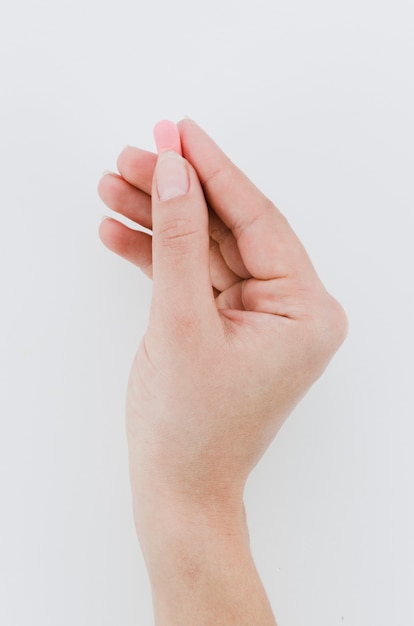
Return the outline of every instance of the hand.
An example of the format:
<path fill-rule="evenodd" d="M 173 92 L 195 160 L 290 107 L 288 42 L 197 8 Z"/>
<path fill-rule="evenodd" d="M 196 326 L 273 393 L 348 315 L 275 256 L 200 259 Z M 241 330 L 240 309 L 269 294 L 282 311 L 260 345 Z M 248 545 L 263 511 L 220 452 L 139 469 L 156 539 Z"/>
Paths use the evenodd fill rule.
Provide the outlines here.
<path fill-rule="evenodd" d="M 200 497 L 235 490 L 240 493 L 248 474 L 268 446 L 285 418 L 325 367 L 345 336 L 346 322 L 342 309 L 323 287 L 304 249 L 283 216 L 228 159 L 194 122 L 185 119 L 179 126 L 186 163 L 172 153 L 163 155 L 164 160 L 176 160 L 188 177 L 189 192 L 181 197 L 161 203 L 157 189 L 157 172 L 152 186 L 156 155 L 128 147 L 118 158 L 121 177 L 106 175 L 100 183 L 100 195 L 111 207 L 145 227 L 153 229 L 153 243 L 150 235 L 131 230 L 113 220 L 104 220 L 100 235 L 107 246 L 138 265 L 149 275 L 154 274 L 154 291 L 149 327 L 138 352 L 131 375 L 128 397 L 128 425 L 131 444 L 160 481 L 177 492 L 188 491 L 188 497 Z"/>
<path fill-rule="evenodd" d="M 127 399 L 127 424 L 135 518 L 147 560 L 153 562 L 155 545 L 148 540 L 154 520 L 165 529 L 164 517 L 184 520 L 188 513 L 217 520 L 240 520 L 243 489 L 248 475 L 263 454 L 289 413 L 323 371 L 346 335 L 346 318 L 340 305 L 326 292 L 304 249 L 284 217 L 266 197 L 245 177 L 195 123 L 187 119 L 179 124 L 184 159 L 173 152 L 163 153 L 159 159 L 153 154 L 129 147 L 120 154 L 118 165 L 121 175 L 106 175 L 99 186 L 101 197 L 110 207 L 153 231 L 152 235 L 133 231 L 109 218 L 102 223 L 100 235 L 106 246 L 141 267 L 154 280 L 149 325 L 132 366 Z"/>

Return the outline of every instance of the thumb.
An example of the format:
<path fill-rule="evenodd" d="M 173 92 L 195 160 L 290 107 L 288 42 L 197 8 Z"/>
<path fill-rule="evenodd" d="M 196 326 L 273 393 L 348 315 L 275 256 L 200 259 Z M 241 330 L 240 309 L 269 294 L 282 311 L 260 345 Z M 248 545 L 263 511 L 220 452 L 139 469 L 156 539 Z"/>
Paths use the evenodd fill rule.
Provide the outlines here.
<path fill-rule="evenodd" d="M 217 311 L 215 305 L 209 270 L 209 251 L 208 210 L 200 182 L 192 166 L 174 150 L 168 150 L 161 153 L 158 159 L 154 173 L 152 195 L 153 263 L 153 292 L 152 313 L 176 326 L 179 321 L 187 322 L 201 316 L 205 316 Z"/>

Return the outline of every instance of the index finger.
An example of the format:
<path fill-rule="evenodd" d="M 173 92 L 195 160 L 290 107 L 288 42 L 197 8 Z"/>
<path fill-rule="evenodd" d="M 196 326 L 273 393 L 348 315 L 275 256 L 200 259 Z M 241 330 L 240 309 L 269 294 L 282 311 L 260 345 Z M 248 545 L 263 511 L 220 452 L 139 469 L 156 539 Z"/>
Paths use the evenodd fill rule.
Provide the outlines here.
<path fill-rule="evenodd" d="M 270 279 L 300 272 L 302 277 L 307 268 L 313 272 L 312 266 L 305 250 L 286 219 L 264 194 L 232 162 L 209 136 L 193 120 L 185 119 L 178 124 L 184 156 L 191 162 L 197 172 L 209 204 L 232 232 L 237 241 L 241 255 L 247 269 L 256 279 Z"/>

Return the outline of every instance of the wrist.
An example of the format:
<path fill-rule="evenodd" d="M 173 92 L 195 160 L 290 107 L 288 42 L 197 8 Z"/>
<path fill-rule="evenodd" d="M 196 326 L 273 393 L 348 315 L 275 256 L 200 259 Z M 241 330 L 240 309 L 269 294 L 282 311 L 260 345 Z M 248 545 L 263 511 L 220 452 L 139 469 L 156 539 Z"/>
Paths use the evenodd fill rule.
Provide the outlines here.
<path fill-rule="evenodd" d="M 242 497 L 205 494 L 203 496 L 191 497 L 184 493 L 168 492 L 153 485 L 142 490 L 133 487 L 133 504 L 135 525 L 149 572 L 150 577 L 156 574 L 157 569 L 165 569 L 175 550 L 192 553 L 194 546 L 202 545 L 219 546 L 223 543 L 230 543 L 249 551 L 249 537 L 244 506 Z"/>
<path fill-rule="evenodd" d="M 135 500 L 134 509 L 137 530 L 146 563 L 151 584 L 156 626 L 192 626 L 196 622 L 199 626 L 226 625 L 249 626 L 253 624 L 264 626 L 275 626 L 274 618 L 250 552 L 249 538 L 243 502 L 219 502 L 211 500 L 202 507 L 172 498 L 166 498 L 158 501 L 157 506 Z"/>
<path fill-rule="evenodd" d="M 129 458 L 130 462 L 130 473 L 135 523 L 140 540 L 144 542 L 153 535 L 178 534 L 188 526 L 198 533 L 215 531 L 243 535 L 248 534 L 243 501 L 244 480 L 235 478 L 229 469 L 216 478 L 212 471 L 212 476 L 206 477 L 206 473 L 200 470 L 200 462 L 198 467 L 184 466 L 177 471 L 176 463 L 165 463 L 165 456 L 150 454 L 131 446 Z"/>

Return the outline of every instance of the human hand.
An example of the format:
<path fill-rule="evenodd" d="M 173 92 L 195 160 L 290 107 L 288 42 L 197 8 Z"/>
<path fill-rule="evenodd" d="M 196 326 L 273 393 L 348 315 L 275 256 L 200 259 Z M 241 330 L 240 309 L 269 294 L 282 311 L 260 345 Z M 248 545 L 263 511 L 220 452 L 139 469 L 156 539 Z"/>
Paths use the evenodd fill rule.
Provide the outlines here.
<path fill-rule="evenodd" d="M 224 625 L 272 626 L 276 623 L 251 557 L 242 501 L 245 479 L 273 439 L 285 418 L 326 366 L 346 334 L 346 318 L 339 304 L 327 293 L 316 274 L 306 253 L 286 220 L 196 124 L 186 119 L 178 125 L 185 160 L 171 150 L 159 156 L 133 148 L 124 149 L 117 162 L 121 175 L 105 175 L 98 186 L 102 199 L 112 208 L 152 231 L 152 235 L 134 231 L 112 219 L 103 221 L 100 232 L 103 243 L 140 267 L 154 279 L 149 325 L 133 363 L 127 395 L 127 424 L 131 479 L 136 525 L 151 579 L 157 626 Z"/>
<path fill-rule="evenodd" d="M 100 236 L 109 247 L 134 262 L 155 279 L 149 326 L 133 364 L 128 393 L 128 430 L 133 462 L 141 476 L 146 473 L 161 486 L 186 498 L 229 497 L 242 492 L 246 478 L 273 438 L 288 414 L 323 370 L 345 336 L 346 322 L 342 309 L 323 287 L 303 247 L 282 215 L 227 158 L 204 132 L 192 121 L 184 120 L 179 126 L 185 162 L 173 153 L 164 153 L 156 170 L 156 155 L 128 147 L 119 157 L 120 177 L 105 175 L 100 184 L 100 195 L 110 206 L 145 227 L 153 229 L 153 241 L 149 234 L 133 231 L 113 220 L 104 220 Z M 158 192 L 160 172 L 171 164 L 180 169 L 190 188 L 187 193 L 163 202 Z"/>

